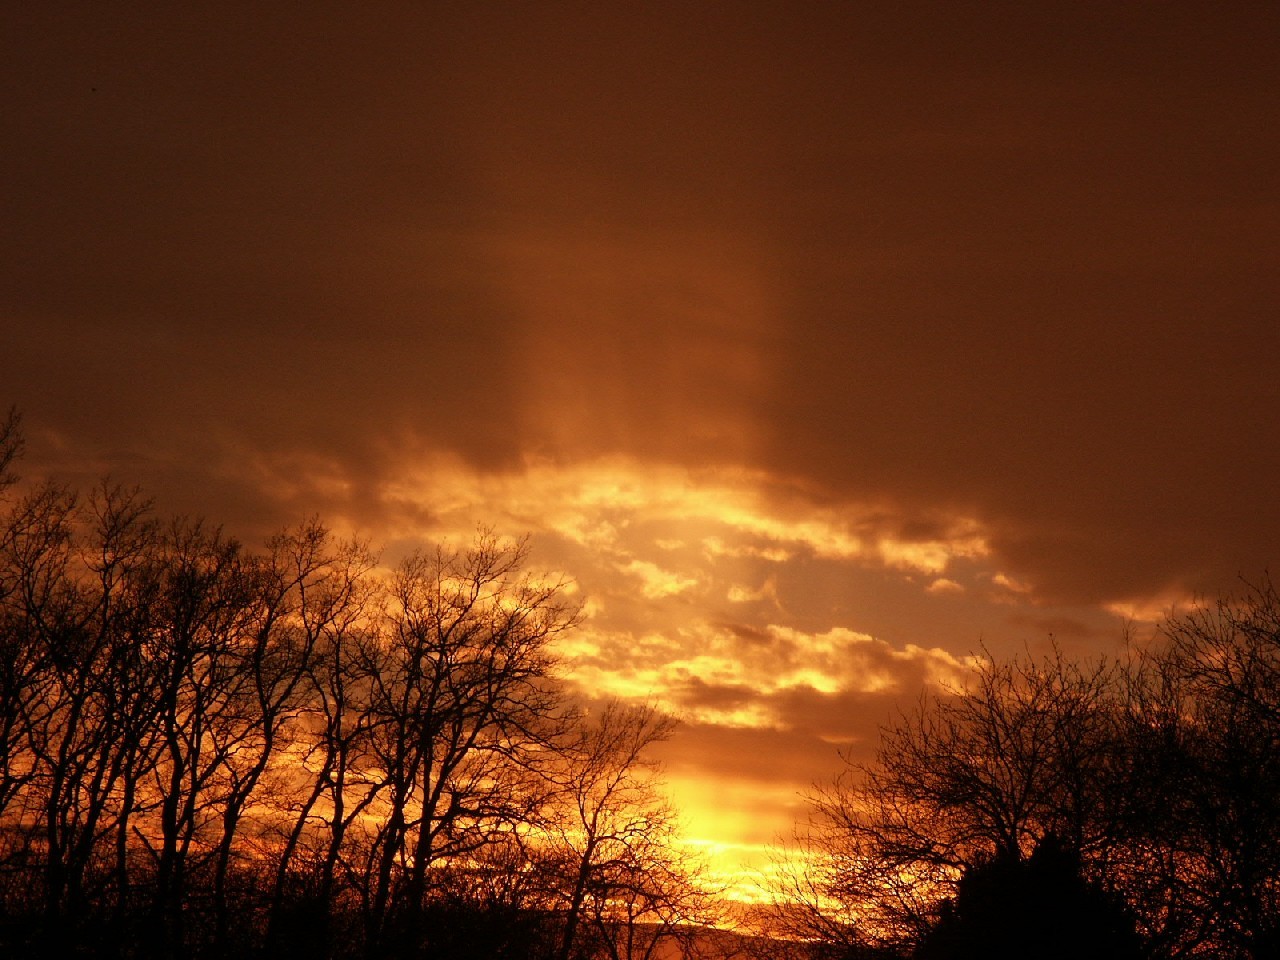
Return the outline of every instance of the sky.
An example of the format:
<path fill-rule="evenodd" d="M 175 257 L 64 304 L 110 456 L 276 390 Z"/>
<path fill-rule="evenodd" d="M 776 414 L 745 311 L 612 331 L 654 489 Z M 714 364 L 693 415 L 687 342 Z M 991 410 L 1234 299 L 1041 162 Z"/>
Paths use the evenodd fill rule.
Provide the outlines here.
<path fill-rule="evenodd" d="M 929 688 L 961 682 L 977 651 L 1005 656 L 1057 643 L 1073 657 L 1115 654 L 1130 622 L 1140 632 L 1177 605 L 1224 592 L 1280 563 L 1280 250 L 1280 8 L 1272 2 L 707 2 L 49 3 L 8 10 L 0 79 L 0 402 L 24 412 L 27 472 L 87 485 L 103 475 L 145 487 L 161 512 L 208 516 L 250 544 L 312 513 L 397 555 L 441 538 L 464 544 L 478 525 L 531 540 L 535 566 L 570 576 L 587 616 L 561 652 L 568 681 L 584 696 L 650 699 L 685 719 L 663 759 L 690 838 L 705 843 L 726 875 L 758 865 L 804 811 L 802 792 L 875 748 L 878 726 Z"/>

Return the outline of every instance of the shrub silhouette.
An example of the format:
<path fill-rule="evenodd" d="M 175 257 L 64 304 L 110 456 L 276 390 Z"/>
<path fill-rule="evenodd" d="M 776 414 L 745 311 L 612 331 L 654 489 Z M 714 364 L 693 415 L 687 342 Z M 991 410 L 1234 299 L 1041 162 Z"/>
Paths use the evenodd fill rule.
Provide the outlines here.
<path fill-rule="evenodd" d="M 1050 835 L 1042 840 L 1028 859 L 1008 851 L 966 871 L 959 883 L 955 898 L 944 903 L 938 921 L 913 955 L 918 960 L 997 960 L 1033 957 L 1049 960 L 1088 957 L 1098 960 L 1137 960 L 1144 955 L 1132 917 L 1122 903 L 1082 875 L 1079 857 Z"/>

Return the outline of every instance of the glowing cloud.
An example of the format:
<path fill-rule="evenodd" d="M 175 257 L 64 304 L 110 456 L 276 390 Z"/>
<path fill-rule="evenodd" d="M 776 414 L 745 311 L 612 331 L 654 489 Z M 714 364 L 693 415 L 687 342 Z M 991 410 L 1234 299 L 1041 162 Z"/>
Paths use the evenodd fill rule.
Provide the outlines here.
<path fill-rule="evenodd" d="M 675 554 L 687 548 L 691 534 L 710 557 L 754 558 L 780 564 L 801 551 L 826 559 L 853 560 L 932 575 L 943 573 L 954 558 L 984 557 L 989 550 L 978 523 L 966 517 L 944 518 L 932 525 L 944 529 L 944 535 L 910 539 L 895 531 L 892 513 L 882 504 L 823 505 L 765 472 L 733 468 L 695 470 L 613 457 L 569 464 L 531 461 L 520 471 L 484 473 L 451 458 L 436 458 L 383 487 L 382 496 L 387 503 L 428 510 L 438 528 L 467 531 L 478 516 L 501 517 L 524 529 L 550 532 L 580 546 L 625 554 L 632 530 L 644 527 L 644 546 Z"/>

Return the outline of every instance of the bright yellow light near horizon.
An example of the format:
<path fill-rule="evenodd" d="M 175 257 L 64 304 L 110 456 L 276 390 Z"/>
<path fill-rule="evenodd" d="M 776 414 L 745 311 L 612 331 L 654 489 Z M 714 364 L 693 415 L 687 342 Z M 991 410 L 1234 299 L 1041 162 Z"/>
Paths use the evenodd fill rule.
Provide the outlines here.
<path fill-rule="evenodd" d="M 797 798 L 792 788 L 755 781 L 722 780 L 711 782 L 683 777 L 670 777 L 667 788 L 682 810 L 682 842 L 702 858 L 714 885 L 722 887 L 724 898 L 747 904 L 768 903 L 775 896 L 769 878 L 781 864 L 791 862 L 796 854 L 785 842 L 793 827 L 792 810 Z"/>

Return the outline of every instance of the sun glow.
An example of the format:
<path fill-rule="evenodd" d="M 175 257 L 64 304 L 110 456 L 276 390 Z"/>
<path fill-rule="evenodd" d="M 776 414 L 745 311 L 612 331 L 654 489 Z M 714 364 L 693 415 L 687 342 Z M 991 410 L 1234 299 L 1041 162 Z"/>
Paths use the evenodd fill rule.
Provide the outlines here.
<path fill-rule="evenodd" d="M 797 564 L 840 579 L 855 571 L 873 571 L 914 588 L 917 596 L 959 596 L 989 549 L 981 526 L 967 517 L 907 518 L 885 503 L 838 503 L 764 471 L 731 466 L 695 469 L 614 456 L 565 463 L 529 457 L 517 468 L 484 472 L 456 458 L 435 455 L 383 484 L 379 497 L 398 526 L 385 536 L 393 542 L 464 541 L 481 522 L 501 533 L 529 533 L 538 560 L 572 580 L 580 607 L 580 625 L 554 642 L 560 675 L 589 699 L 616 697 L 653 704 L 701 730 L 746 737 L 790 737 L 827 763 L 836 744 L 846 748 L 859 742 L 848 704 L 911 693 L 922 684 L 946 685 L 961 682 L 971 664 L 937 646 L 908 642 L 893 643 L 840 622 L 817 625 L 795 617 L 808 585 L 787 579 Z M 788 780 L 776 796 L 763 788 L 772 754 L 755 756 L 762 779 L 739 797 L 740 814 L 725 806 L 730 779 L 706 770 L 673 783 L 673 799 L 689 817 L 688 834 L 709 849 L 731 895 L 746 902 L 759 901 L 758 876 L 773 838 L 746 837 L 751 822 L 777 815 L 777 836 L 788 828 L 779 812 L 794 810 L 799 784 Z"/>

